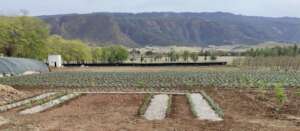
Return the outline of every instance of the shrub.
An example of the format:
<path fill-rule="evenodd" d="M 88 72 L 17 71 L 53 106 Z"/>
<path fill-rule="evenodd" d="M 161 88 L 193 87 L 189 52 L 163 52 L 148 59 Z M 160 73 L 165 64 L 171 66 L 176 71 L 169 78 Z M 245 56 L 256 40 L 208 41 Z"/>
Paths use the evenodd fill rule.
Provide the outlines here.
<path fill-rule="evenodd" d="M 286 102 L 287 98 L 284 87 L 282 84 L 276 84 L 274 90 L 275 90 L 275 94 L 277 101 L 280 105 L 279 109 L 282 107 L 285 102 Z"/>

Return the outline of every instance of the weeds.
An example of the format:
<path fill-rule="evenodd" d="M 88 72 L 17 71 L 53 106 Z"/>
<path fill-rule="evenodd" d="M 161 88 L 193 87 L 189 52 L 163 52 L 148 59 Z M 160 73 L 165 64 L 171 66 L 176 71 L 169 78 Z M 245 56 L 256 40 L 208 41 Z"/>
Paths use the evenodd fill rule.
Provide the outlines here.
<path fill-rule="evenodd" d="M 189 103 L 191 108 L 190 108 L 192 113 L 194 117 L 198 117 L 198 115 L 196 111 L 194 103 L 192 101 L 191 94 L 186 94 L 187 100 L 188 98 L 188 103 Z"/>
<path fill-rule="evenodd" d="M 171 105 L 172 107 L 172 99 L 173 95 L 169 95 L 168 103 L 167 107 L 166 116 L 169 116 L 171 113 L 172 109 Z"/>
<path fill-rule="evenodd" d="M 300 95 L 300 88 L 297 93 L 296 91 L 296 93 L 299 97 Z"/>
<path fill-rule="evenodd" d="M 153 96 L 153 94 L 147 94 L 144 98 L 143 102 L 141 106 L 138 111 L 138 115 L 144 115 L 147 109 L 147 108 L 149 105 Z"/>
<path fill-rule="evenodd" d="M 208 103 L 212 108 L 219 116 L 219 117 L 223 118 L 224 116 L 223 110 L 221 109 L 219 105 L 214 102 L 212 98 L 207 95 L 204 91 L 201 91 L 201 93 L 203 97 Z"/>
<path fill-rule="evenodd" d="M 287 98 L 283 84 L 279 83 L 277 84 L 276 84 L 274 89 L 275 91 L 275 93 L 276 99 L 279 104 L 279 108 L 276 110 L 280 110 L 283 106 L 284 104 L 287 100 Z"/>

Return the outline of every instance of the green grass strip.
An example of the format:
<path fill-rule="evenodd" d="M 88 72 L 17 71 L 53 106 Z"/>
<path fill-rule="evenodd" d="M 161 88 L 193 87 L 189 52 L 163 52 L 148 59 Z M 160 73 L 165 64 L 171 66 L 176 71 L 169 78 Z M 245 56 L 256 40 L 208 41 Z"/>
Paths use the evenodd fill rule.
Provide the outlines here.
<path fill-rule="evenodd" d="M 138 111 L 138 115 L 140 115 L 140 116 L 145 114 L 146 111 L 150 103 L 152 98 L 153 98 L 153 94 L 146 94 L 143 100 L 143 102 Z"/>
<path fill-rule="evenodd" d="M 212 108 L 219 116 L 219 117 L 223 118 L 224 116 L 224 115 L 223 111 L 218 104 L 214 102 L 212 98 L 209 96 L 203 91 L 200 92 L 203 97 L 208 103 Z"/>
<path fill-rule="evenodd" d="M 166 115 L 167 117 L 170 116 L 172 109 L 172 99 L 173 95 L 169 95 L 168 104 L 166 112 Z"/>
<path fill-rule="evenodd" d="M 198 115 L 196 111 L 194 103 L 192 101 L 191 94 L 186 94 L 186 97 L 190 106 L 190 109 L 194 117 L 198 117 Z"/>
<path fill-rule="evenodd" d="M 43 99 L 31 101 L 32 102 L 28 103 L 19 109 L 21 110 L 33 107 L 34 106 L 41 105 L 50 101 L 58 98 L 63 96 L 67 94 L 68 93 L 58 93 L 56 94 Z"/>

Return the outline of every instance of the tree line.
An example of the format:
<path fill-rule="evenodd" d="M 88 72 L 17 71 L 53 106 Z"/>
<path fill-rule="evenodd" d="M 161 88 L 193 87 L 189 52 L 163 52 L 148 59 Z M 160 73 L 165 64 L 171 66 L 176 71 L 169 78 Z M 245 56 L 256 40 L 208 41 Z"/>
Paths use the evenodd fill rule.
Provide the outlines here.
<path fill-rule="evenodd" d="M 50 35 L 49 27 L 46 23 L 39 19 L 34 17 L 24 16 L 0 16 L 0 53 L 5 56 L 12 57 L 20 57 L 37 59 L 41 60 L 45 60 L 49 54 L 59 54 L 63 56 L 64 61 L 97 61 L 114 63 L 115 62 L 122 62 L 128 58 L 128 52 L 126 48 L 119 45 L 115 45 L 107 47 L 91 47 L 79 40 L 67 40 L 57 35 Z"/>
<path fill-rule="evenodd" d="M 278 46 L 270 48 L 260 48 L 254 49 L 252 48 L 243 53 L 244 56 L 259 57 L 268 57 L 285 56 L 296 56 L 300 54 L 300 50 L 298 46 L 296 45 L 292 46 Z"/>

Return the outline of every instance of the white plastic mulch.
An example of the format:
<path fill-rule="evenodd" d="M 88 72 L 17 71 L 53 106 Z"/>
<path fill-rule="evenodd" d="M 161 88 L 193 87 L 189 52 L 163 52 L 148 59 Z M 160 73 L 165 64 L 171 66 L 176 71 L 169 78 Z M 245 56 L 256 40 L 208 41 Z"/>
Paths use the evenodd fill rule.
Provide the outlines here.
<path fill-rule="evenodd" d="M 219 115 L 215 113 L 215 112 L 210 106 L 207 102 L 203 97 L 202 95 L 198 93 L 193 93 L 195 94 L 190 94 L 191 100 L 191 102 L 194 107 L 190 107 L 195 109 L 193 110 L 195 111 L 198 118 L 198 119 L 203 120 L 218 121 L 222 121 L 223 119 L 218 116 Z"/>
<path fill-rule="evenodd" d="M 169 97 L 168 95 L 155 95 L 151 100 L 151 101 L 144 115 L 144 117 L 148 120 L 161 120 L 165 118 L 166 116 L 166 112 L 168 107 L 168 103 Z"/>
<path fill-rule="evenodd" d="M 66 101 L 70 100 L 79 96 L 81 94 L 77 93 L 71 93 L 73 94 L 68 94 L 59 98 L 58 98 L 54 100 L 52 100 L 44 104 L 40 105 L 24 110 L 19 113 L 23 115 L 28 114 L 32 114 L 41 112 L 51 108 L 55 106 L 65 102 Z"/>
<path fill-rule="evenodd" d="M 46 94 L 42 94 L 38 96 L 31 98 L 27 99 L 17 102 L 6 105 L 4 105 L 0 107 L 0 112 L 7 111 L 7 110 L 15 108 L 26 104 L 31 102 L 32 101 L 43 99 L 53 95 L 57 93 L 44 93 Z"/>

